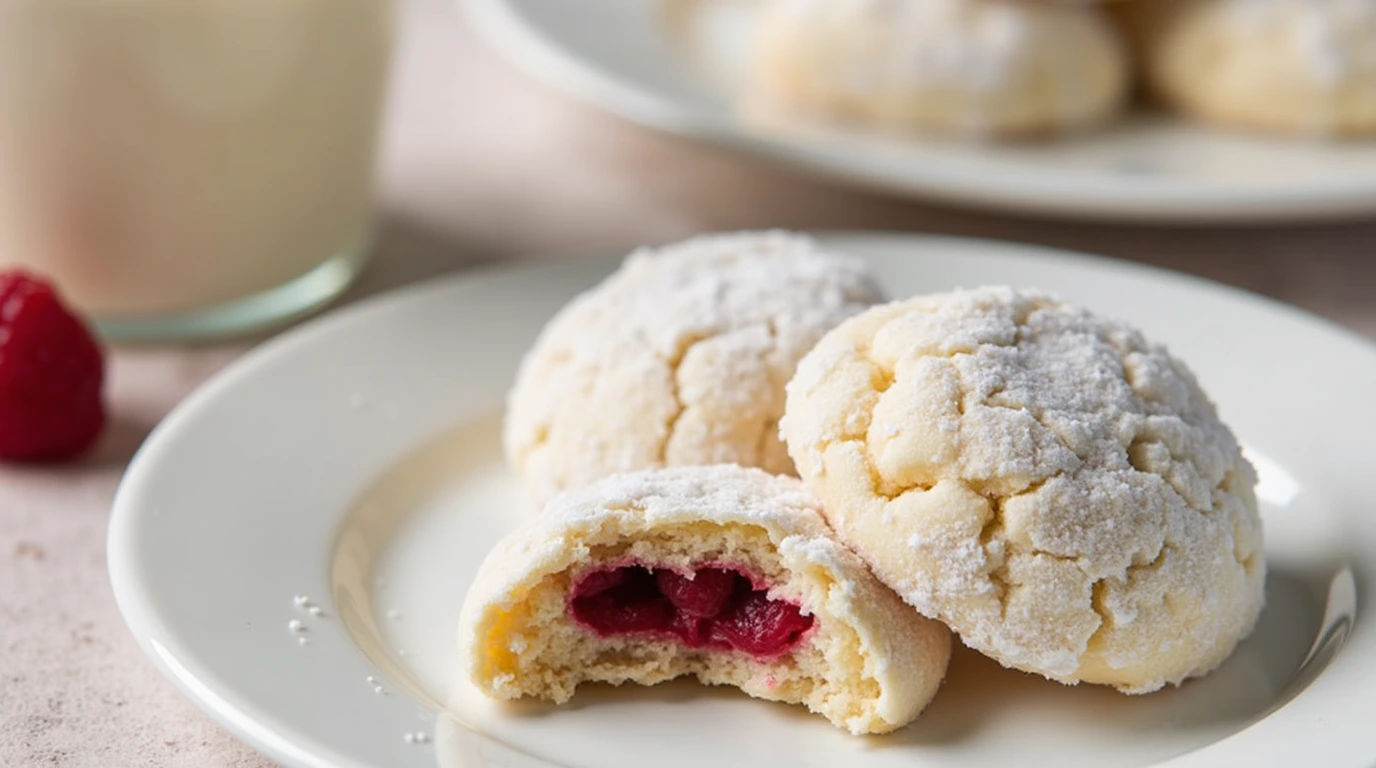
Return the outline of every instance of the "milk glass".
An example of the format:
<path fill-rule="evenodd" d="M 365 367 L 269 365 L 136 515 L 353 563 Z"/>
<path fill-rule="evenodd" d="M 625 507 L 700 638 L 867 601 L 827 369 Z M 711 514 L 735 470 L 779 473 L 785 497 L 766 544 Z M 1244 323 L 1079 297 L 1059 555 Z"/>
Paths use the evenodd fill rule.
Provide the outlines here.
<path fill-rule="evenodd" d="M 319 306 L 345 289 L 367 258 L 371 230 L 374 157 L 392 38 L 393 0 L 2 0 L 0 6 L 0 268 L 21 267 L 51 279 L 75 307 L 90 314 L 107 337 L 166 338 L 217 335 L 270 325 Z"/>

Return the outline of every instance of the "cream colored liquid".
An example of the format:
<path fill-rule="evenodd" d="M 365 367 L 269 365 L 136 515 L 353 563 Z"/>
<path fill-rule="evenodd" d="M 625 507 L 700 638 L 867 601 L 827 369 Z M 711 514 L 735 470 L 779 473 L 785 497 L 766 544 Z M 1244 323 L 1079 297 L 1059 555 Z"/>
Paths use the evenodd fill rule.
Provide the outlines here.
<path fill-rule="evenodd" d="M 391 41 L 391 0 L 4 0 L 0 9 L 0 266 L 23 266 L 54 278 L 71 301 L 85 311 L 112 316 L 148 316 L 206 307 L 274 287 L 366 241 L 370 222 L 373 156 Z"/>

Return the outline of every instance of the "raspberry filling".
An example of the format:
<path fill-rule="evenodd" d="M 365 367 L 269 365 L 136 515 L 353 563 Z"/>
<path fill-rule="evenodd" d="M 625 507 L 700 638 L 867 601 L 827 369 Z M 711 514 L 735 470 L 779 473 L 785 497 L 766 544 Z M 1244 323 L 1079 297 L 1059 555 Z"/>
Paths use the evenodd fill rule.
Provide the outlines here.
<path fill-rule="evenodd" d="M 654 569 L 635 564 L 597 570 L 584 575 L 574 586 L 569 603 L 570 614 L 577 622 L 601 635 L 644 634 L 672 635 L 689 647 L 737 650 L 759 657 L 774 657 L 790 651 L 813 625 L 814 617 L 803 614 L 797 604 L 767 597 L 767 589 L 756 589 L 754 581 L 738 569 L 712 564 L 697 567 L 691 576 L 668 568 Z"/>

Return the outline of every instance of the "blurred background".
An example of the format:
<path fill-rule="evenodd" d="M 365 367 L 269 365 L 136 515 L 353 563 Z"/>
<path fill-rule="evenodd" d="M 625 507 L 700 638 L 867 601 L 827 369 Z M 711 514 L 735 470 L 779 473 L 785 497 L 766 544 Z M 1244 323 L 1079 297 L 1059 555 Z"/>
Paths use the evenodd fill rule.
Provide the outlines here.
<path fill-rule="evenodd" d="M 620 249 L 639 243 L 667 241 L 702 231 L 758 227 L 885 229 L 1008 239 L 1074 249 L 1166 267 L 1221 280 L 1288 301 L 1376 336 L 1376 270 L 1365 254 L 1376 230 L 1376 219 L 1360 216 L 1288 225 L 1108 221 L 1025 215 L 909 199 L 867 190 L 859 184 L 833 182 L 746 153 L 723 150 L 628 123 L 536 80 L 484 42 L 464 14 L 446 2 L 412 0 L 403 3 L 403 26 L 383 166 L 384 224 L 378 261 L 360 289 L 487 260 Z"/>

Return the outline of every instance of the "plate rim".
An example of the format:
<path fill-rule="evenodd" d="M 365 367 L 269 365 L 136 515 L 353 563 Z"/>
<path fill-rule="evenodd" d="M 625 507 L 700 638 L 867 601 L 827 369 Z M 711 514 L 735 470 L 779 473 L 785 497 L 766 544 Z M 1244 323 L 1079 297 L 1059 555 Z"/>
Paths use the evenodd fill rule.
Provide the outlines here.
<path fill-rule="evenodd" d="M 137 503 L 140 490 L 155 475 L 157 455 L 173 447 L 179 430 L 239 381 L 319 337 L 375 314 L 397 311 L 432 294 L 441 295 L 486 277 L 548 271 L 552 268 L 590 268 L 589 262 L 541 258 L 532 260 L 481 265 L 397 288 L 313 318 L 249 350 L 195 389 L 154 428 L 132 458 L 115 494 L 107 534 L 108 573 L 120 613 L 131 635 L 156 668 L 205 714 L 258 750 L 284 764 L 328 768 L 370 768 L 333 747 L 308 737 L 235 693 L 232 682 L 224 680 L 196 660 L 194 650 L 161 641 L 171 633 L 163 617 L 141 588 L 136 535 L 147 514 Z M 992 239 L 917 234 L 901 232 L 833 230 L 813 233 L 822 241 L 841 239 L 879 243 L 920 242 L 934 246 L 945 244 L 1003 253 L 1020 251 L 1074 265 L 1078 269 L 1140 275 L 1231 296 L 1286 315 L 1286 320 L 1308 326 L 1308 330 L 1342 338 L 1376 361 L 1376 345 L 1361 334 L 1305 310 L 1235 286 L 1150 265 L 1072 250 Z M 603 252 L 598 266 L 614 263 L 617 256 Z M 1260 725 L 1260 719 L 1232 735 Z M 1172 765 L 1188 754 L 1162 764 Z"/>
<path fill-rule="evenodd" d="M 481 37 L 525 73 L 544 84 L 624 120 L 698 143 L 803 169 L 816 176 L 855 187 L 875 189 L 919 201 L 969 207 L 980 210 L 1062 219 L 1151 225 L 1194 224 L 1245 226 L 1266 223 L 1333 223 L 1351 220 L 1376 211 L 1376 177 L 1327 183 L 1310 183 L 1279 191 L 1257 190 L 1244 181 L 1206 186 L 1175 185 L 1168 187 L 1145 184 L 1124 195 L 1120 185 L 1077 184 L 1073 176 L 1064 178 L 1051 194 L 1043 182 L 1029 184 L 1010 174 L 1000 177 L 1000 185 L 972 182 L 959 170 L 879 175 L 835 159 L 835 153 L 750 134 L 648 89 L 644 89 L 574 54 L 530 24 L 517 9 L 521 0 L 452 0 L 460 3 Z"/>

